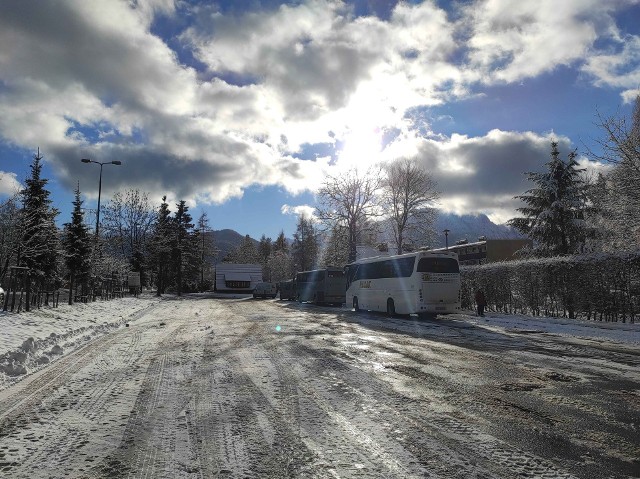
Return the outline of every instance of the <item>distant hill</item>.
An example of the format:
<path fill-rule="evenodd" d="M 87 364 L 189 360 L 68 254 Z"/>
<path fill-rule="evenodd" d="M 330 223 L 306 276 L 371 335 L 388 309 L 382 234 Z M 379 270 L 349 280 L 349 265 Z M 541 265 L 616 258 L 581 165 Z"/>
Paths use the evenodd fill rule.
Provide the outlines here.
<path fill-rule="evenodd" d="M 464 239 L 475 242 L 479 236 L 485 236 L 489 239 L 501 239 L 520 238 L 524 237 L 511 227 L 493 223 L 485 214 L 473 215 L 460 215 L 445 213 L 439 213 L 434 229 L 439 233 L 438 243 L 430 246 L 437 247 L 445 247 L 445 238 L 442 232 L 445 228 L 450 231 L 448 237 L 449 245 L 453 245 L 457 240 Z M 216 262 L 220 262 L 230 251 L 239 246 L 244 239 L 243 235 L 231 229 L 213 230 L 215 245 L 220 250 Z M 257 245 L 258 241 L 252 238 Z"/>
<path fill-rule="evenodd" d="M 219 252 L 215 262 L 222 262 L 222 259 L 231 251 L 240 245 L 244 239 L 245 236 L 231 229 L 225 229 L 221 230 L 213 230 L 214 243 Z M 254 240 L 257 246 L 258 241 Z"/>
<path fill-rule="evenodd" d="M 448 240 L 449 245 L 455 244 L 456 240 L 465 239 L 471 241 L 477 241 L 478 237 L 485 236 L 489 239 L 506 239 L 523 238 L 524 236 L 514 229 L 506 225 L 493 223 L 485 214 L 473 215 L 459 215 L 447 213 L 439 213 L 435 228 L 438 233 L 440 233 L 438 247 L 445 247 L 445 242 L 444 229 L 449 229 Z"/>

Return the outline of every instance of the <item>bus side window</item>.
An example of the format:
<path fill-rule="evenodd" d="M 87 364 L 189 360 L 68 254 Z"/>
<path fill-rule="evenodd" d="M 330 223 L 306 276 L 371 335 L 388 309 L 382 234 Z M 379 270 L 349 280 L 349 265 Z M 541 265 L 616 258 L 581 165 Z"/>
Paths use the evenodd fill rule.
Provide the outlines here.
<path fill-rule="evenodd" d="M 400 276 L 405 277 L 410 277 L 413 273 L 414 268 L 416 260 L 416 257 L 409 257 L 407 258 L 403 258 L 399 260 L 399 270 Z"/>
<path fill-rule="evenodd" d="M 368 279 L 369 274 L 368 273 L 369 268 L 369 264 L 365 263 L 357 266 L 357 270 L 355 276 L 355 280 Z"/>
<path fill-rule="evenodd" d="M 350 265 L 346 267 L 344 272 L 346 279 L 346 289 L 348 289 L 351 283 L 354 281 L 357 269 L 357 265 Z"/>

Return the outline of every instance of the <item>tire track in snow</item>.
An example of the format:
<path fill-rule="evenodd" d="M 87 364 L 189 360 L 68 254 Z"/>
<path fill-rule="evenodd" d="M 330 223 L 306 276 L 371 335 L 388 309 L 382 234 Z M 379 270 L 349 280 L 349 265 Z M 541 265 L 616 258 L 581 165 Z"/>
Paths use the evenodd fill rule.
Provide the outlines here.
<path fill-rule="evenodd" d="M 164 338 L 155 346 L 135 401 L 123 431 L 120 443 L 116 450 L 95 467 L 93 471 L 112 477 L 123 477 L 148 478 L 157 477 L 158 472 L 165 469 L 165 447 L 162 442 L 166 435 L 161 432 L 168 421 L 174 417 L 172 407 L 165 408 L 164 404 L 172 404 L 173 400 L 165 396 L 176 390 L 171 385 L 172 378 L 164 372 L 173 359 L 171 346 L 188 326 L 184 324 L 170 324 L 164 332 Z"/>
<path fill-rule="evenodd" d="M 353 394 L 359 397 L 359 401 L 366 404 L 369 411 L 385 411 L 384 416 L 394 424 L 401 420 L 420 435 L 428 434 L 436 442 L 447 446 L 461 458 L 469 454 L 478 458 L 474 465 L 467 465 L 461 460 L 461 467 L 477 469 L 479 463 L 483 463 L 485 468 L 506 476 L 513 475 L 532 478 L 537 477 L 570 478 L 574 476 L 559 469 L 549 461 L 512 446 L 480 430 L 473 425 L 473 421 L 463 421 L 449 414 L 441 413 L 435 414 L 422 410 L 419 416 L 409 408 L 401 407 L 407 398 L 389 391 L 388 386 L 380 384 L 377 379 L 371 378 L 370 374 L 350 364 L 336 364 L 334 368 L 343 380 L 343 386 Z M 304 378 L 314 376 L 303 370 L 298 377 L 302 380 L 298 386 L 308 394 L 318 393 L 319 388 L 307 388 Z M 328 401 L 324 404 L 328 414 L 335 415 L 335 421 L 344 422 L 339 412 L 332 412 L 330 408 L 334 405 L 335 401 Z M 317 350 L 310 349 L 304 353 L 291 352 L 290 357 L 301 357 L 317 354 Z M 290 362 L 289 367 L 293 370 L 301 364 L 299 360 Z M 318 371 L 327 367 L 325 363 Z M 348 373 L 343 372 L 345 368 L 350 369 Z"/>
<path fill-rule="evenodd" d="M 9 473 L 16 477 L 38 477 L 50 470 L 58 470 L 61 476 L 81 472 L 87 475 L 95 459 L 87 450 L 95 440 L 94 432 L 101 428 L 109 430 L 123 420 L 119 413 L 107 410 L 109 403 L 118 401 L 121 385 L 127 381 L 128 367 L 140 358 L 139 335 L 131 335 L 130 329 L 120 329 L 99 338 L 51 363 L 48 367 L 19 383 L 3 399 L 1 412 L 2 422 L 0 444 L 9 441 L 28 445 L 12 452 L 23 456 L 10 468 L 2 468 L 0 472 Z M 104 363 L 107 359 L 112 361 L 113 370 L 108 374 Z M 149 312 L 147 308 L 134 316 L 140 317 Z M 42 464 L 47 464 L 47 470 L 42 470 Z M 119 378 L 111 378 L 115 374 Z"/>
<path fill-rule="evenodd" d="M 360 401 L 367 403 L 367 410 L 387 413 L 386 417 L 391 423 L 404 422 L 421 436 L 428 435 L 437 443 L 448 448 L 449 452 L 441 460 L 446 464 L 446 457 L 459 457 L 461 467 L 471 469 L 465 457 L 474 457 L 472 468 L 477 470 L 480 464 L 487 470 L 505 477 L 546 478 L 573 478 L 574 476 L 559 469 L 549 461 L 499 440 L 474 426 L 476 420 L 455 407 L 456 401 L 433 405 L 441 411 L 454 408 L 454 412 L 465 419 L 460 419 L 447 412 L 434 413 L 424 408 L 424 404 L 410 400 L 389 388 L 386 384 L 372 379 L 369 372 L 360 369 L 358 363 L 344 364 L 335 357 L 333 361 L 341 362 L 333 368 L 339 371 L 346 367 L 352 370 L 349 374 L 341 374 L 343 387 L 360 397 Z M 465 477 L 471 477 L 473 470 L 464 473 Z M 421 413 L 416 415 L 416 409 Z M 306 353 L 311 354 L 313 349 Z"/>
<path fill-rule="evenodd" d="M 253 353 L 262 359 L 267 359 L 276 371 L 274 375 L 283 395 L 281 400 L 276 397 L 273 407 L 283 412 L 285 418 L 295 418 L 289 424 L 289 430 L 293 430 L 315 457 L 315 465 L 311 468 L 328 475 L 355 477 L 380 477 L 380 475 L 406 478 L 417 477 L 438 477 L 417 466 L 417 461 L 401 447 L 394 447 L 389 452 L 378 445 L 380 431 L 365 431 L 350 418 L 335 408 L 332 402 L 336 397 L 324 397 L 319 391 L 324 385 L 313 385 L 307 381 L 305 372 L 298 374 L 294 367 L 304 360 L 304 355 L 300 355 L 286 347 L 280 348 L 278 340 L 274 340 L 270 342 L 262 339 L 260 351 Z M 237 307 L 254 320 L 259 320 L 255 309 L 243 304 Z M 328 444 L 334 444 L 330 458 L 320 450 Z M 250 364 L 251 358 L 245 357 L 243 363 Z M 300 406 L 300 400 L 304 401 L 304 409 Z M 305 409 L 305 415 L 300 412 Z"/>

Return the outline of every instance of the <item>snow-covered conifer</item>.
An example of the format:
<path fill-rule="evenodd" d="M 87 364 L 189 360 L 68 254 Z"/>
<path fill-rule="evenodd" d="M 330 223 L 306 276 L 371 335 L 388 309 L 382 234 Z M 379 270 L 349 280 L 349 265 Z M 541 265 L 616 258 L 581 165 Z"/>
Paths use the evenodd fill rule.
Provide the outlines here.
<path fill-rule="evenodd" d="M 51 206 L 50 192 L 45 188 L 49 180 L 42 178 L 42 157 L 39 152 L 33 156 L 33 162 L 31 166 L 31 176 L 25 180 L 25 188 L 20 192 L 23 205 L 20 224 L 21 232 L 21 237 L 19 257 L 19 264 L 30 268 L 34 273 L 50 278 L 57 274 L 57 263 L 59 251 L 59 233 L 55 223 L 59 211 Z"/>
<path fill-rule="evenodd" d="M 319 248 L 317 232 L 312 220 L 302 213 L 299 217 L 292 245 L 292 259 L 298 271 L 306 271 L 314 269 L 317 260 Z"/>
<path fill-rule="evenodd" d="M 575 150 L 570 153 L 566 162 L 561 159 L 557 142 L 553 141 L 551 145 L 551 159 L 546 165 L 548 171 L 527 173 L 529 180 L 535 183 L 535 187 L 516 197 L 524 202 L 526 206 L 517 209 L 523 216 L 511 219 L 508 224 L 529 237 L 534 241 L 534 250 L 543 255 L 571 254 L 580 252 L 591 231 L 585 222 L 585 213 L 587 209 L 585 184 L 580 175 L 582 170 L 578 167 Z"/>
<path fill-rule="evenodd" d="M 152 235 L 150 243 L 150 264 L 155 272 L 157 291 L 157 295 L 163 294 L 170 283 L 170 269 L 169 265 L 172 247 L 171 243 L 174 236 L 173 231 L 174 226 L 171 217 L 171 212 L 166 201 L 167 197 L 163 195 L 161 204 L 157 211 L 152 230 Z"/>
<path fill-rule="evenodd" d="M 65 262 L 69 272 L 69 304 L 73 303 L 73 291 L 76 280 L 83 281 L 88 276 L 90 269 L 91 243 L 91 238 L 88 227 L 84 222 L 84 213 L 82 209 L 83 202 L 80 197 L 80 192 L 79 185 L 76 186 L 71 222 L 65 223 L 62 241 L 65 253 Z"/>

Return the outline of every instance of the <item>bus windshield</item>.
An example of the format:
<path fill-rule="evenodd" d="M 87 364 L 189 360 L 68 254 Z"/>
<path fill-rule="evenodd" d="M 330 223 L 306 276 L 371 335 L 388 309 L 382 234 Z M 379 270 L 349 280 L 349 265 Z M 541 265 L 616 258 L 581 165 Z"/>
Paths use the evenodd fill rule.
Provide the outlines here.
<path fill-rule="evenodd" d="M 438 273 L 459 273 L 459 264 L 454 258 L 421 258 L 418 263 L 417 272 Z"/>

